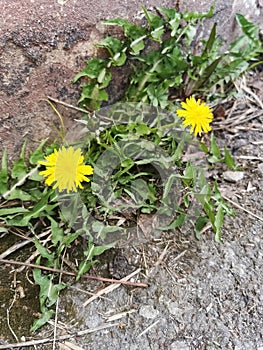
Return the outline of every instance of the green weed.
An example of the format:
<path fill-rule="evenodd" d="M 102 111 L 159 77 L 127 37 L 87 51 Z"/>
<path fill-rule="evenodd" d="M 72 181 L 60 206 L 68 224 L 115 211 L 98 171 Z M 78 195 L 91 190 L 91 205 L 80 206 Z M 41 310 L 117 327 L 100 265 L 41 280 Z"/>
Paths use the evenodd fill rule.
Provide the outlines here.
<path fill-rule="evenodd" d="M 126 243 L 130 233 L 137 232 L 137 220 L 141 213 L 155 215 L 158 219 L 150 238 L 159 230 L 183 229 L 185 224 L 191 220 L 197 239 L 207 223 L 211 225 L 217 242 L 221 242 L 221 232 L 225 215 L 234 215 L 223 199 L 216 182 L 212 183 L 205 178 L 205 170 L 223 162 L 232 169 L 236 169 L 235 161 L 226 148 L 220 150 L 212 132 L 209 144 L 193 139 L 188 132 L 182 130 L 181 123 L 174 113 L 178 108 L 178 101 L 195 94 L 215 100 L 219 95 L 215 86 L 223 84 L 226 89 L 257 60 L 262 51 L 262 44 L 258 37 L 258 28 L 241 15 L 235 17 L 243 32 L 242 36 L 231 44 L 227 52 L 220 53 L 220 42 L 214 25 L 207 40 L 199 40 L 197 32 L 198 22 L 213 16 L 213 6 L 208 13 L 179 13 L 173 9 L 157 8 L 157 13 L 152 13 L 143 8 L 146 24 L 138 26 L 124 19 L 116 19 L 104 22 L 109 26 L 120 26 L 123 31 L 123 40 L 109 36 L 96 45 L 108 51 L 108 58 L 93 58 L 87 61 L 85 68 L 75 76 L 73 82 L 82 81 L 80 105 L 97 111 L 84 117 L 82 134 L 73 146 L 82 148 L 85 159 L 94 167 L 93 180 L 77 193 L 60 193 L 43 185 L 43 179 L 39 174 L 38 162 L 58 148 L 59 144 L 46 145 L 46 139 L 25 161 L 25 144 L 18 160 L 8 169 L 6 152 L 3 153 L 0 175 L 0 194 L 3 200 L 0 207 L 0 232 L 7 234 L 10 227 L 28 227 L 32 233 L 38 256 L 36 263 L 60 269 L 65 251 L 78 240 L 84 238 L 87 243 L 83 250 L 76 278 L 87 272 L 105 250 Z M 54 314 L 53 307 L 57 300 L 59 292 L 68 285 L 59 281 L 56 274 L 45 274 L 39 269 L 34 269 L 33 276 L 40 289 L 40 305 L 41 315 L 31 328 L 36 330 L 47 322 Z M 122 102 L 110 107 L 99 109 L 108 102 L 113 70 L 124 65 L 129 70 L 129 83 Z M 202 165 L 182 160 L 190 145 L 202 151 L 204 155 Z M 50 228 L 51 236 L 47 245 L 38 237 L 38 232 L 46 227 Z M 136 236 L 134 243 L 144 241 L 142 236 Z"/>

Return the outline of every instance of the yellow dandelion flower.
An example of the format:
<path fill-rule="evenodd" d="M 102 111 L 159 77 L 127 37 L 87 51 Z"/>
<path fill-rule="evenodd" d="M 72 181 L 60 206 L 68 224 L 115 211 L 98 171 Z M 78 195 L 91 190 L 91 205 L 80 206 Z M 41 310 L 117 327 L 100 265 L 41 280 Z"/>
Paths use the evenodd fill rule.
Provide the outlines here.
<path fill-rule="evenodd" d="M 89 175 L 93 174 L 93 168 L 89 165 L 84 165 L 84 158 L 81 152 L 81 149 L 79 148 L 75 150 L 73 147 L 65 148 L 63 145 L 62 148 L 58 150 L 55 149 L 53 153 L 45 157 L 46 161 L 39 161 L 38 163 L 46 166 L 46 170 L 40 172 L 38 173 L 46 178 L 45 183 L 49 186 L 53 184 L 53 189 L 58 188 L 59 192 L 61 192 L 66 189 L 68 194 L 71 191 L 77 192 L 77 187 L 82 188 L 81 182 L 85 181 L 89 183 L 90 179 L 84 175 Z"/>
<path fill-rule="evenodd" d="M 195 137 L 197 134 L 201 135 L 202 131 L 205 133 L 211 131 L 210 123 L 212 122 L 213 116 L 212 109 L 198 98 L 197 102 L 193 96 L 192 96 L 186 99 L 186 102 L 182 102 L 181 105 L 184 109 L 178 110 L 176 112 L 178 116 L 184 118 L 183 125 L 184 127 L 191 126 L 190 133 L 194 133 Z"/>

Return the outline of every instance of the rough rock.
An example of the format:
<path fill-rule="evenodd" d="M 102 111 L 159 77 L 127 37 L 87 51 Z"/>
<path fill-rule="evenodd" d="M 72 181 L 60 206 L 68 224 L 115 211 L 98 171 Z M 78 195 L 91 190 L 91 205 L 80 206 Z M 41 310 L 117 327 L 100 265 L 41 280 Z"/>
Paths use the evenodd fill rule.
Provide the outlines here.
<path fill-rule="evenodd" d="M 237 182 L 241 181 L 244 177 L 244 172 L 240 171 L 225 171 L 223 174 L 223 176 L 226 181 L 233 182 Z"/>
<path fill-rule="evenodd" d="M 75 74 L 83 68 L 87 59 L 97 53 L 94 45 L 103 35 L 102 20 L 119 17 L 134 19 L 140 10 L 142 4 L 148 8 L 155 6 L 174 7 L 176 2 L 169 0 L 153 0 L 141 2 L 136 0 L 129 1 L 91 0 L 44 0 L 40 2 L 35 0 L 17 0 L 7 1 L 1 0 L 0 27 L 0 106 L 1 110 L 0 121 L 0 157 L 3 148 L 7 148 L 10 157 L 17 157 L 22 144 L 26 138 L 30 148 L 35 147 L 39 141 L 49 136 L 56 137 L 54 125 L 59 126 L 58 118 L 52 109 L 45 100 L 49 96 L 76 105 L 79 95 L 79 85 L 72 86 L 71 81 Z M 262 9 L 257 1 L 239 1 L 221 0 L 216 2 L 215 15 L 210 22 L 218 21 L 218 29 L 225 39 L 232 38 L 236 30 L 234 26 L 234 14 L 239 11 L 247 15 L 250 19 L 260 23 L 260 16 Z M 203 11 L 208 10 L 212 2 L 187 0 L 178 2 L 181 10 L 185 9 Z M 64 120 L 65 125 L 69 128 L 74 118 L 82 116 L 74 111 L 60 106 L 59 110 Z"/>

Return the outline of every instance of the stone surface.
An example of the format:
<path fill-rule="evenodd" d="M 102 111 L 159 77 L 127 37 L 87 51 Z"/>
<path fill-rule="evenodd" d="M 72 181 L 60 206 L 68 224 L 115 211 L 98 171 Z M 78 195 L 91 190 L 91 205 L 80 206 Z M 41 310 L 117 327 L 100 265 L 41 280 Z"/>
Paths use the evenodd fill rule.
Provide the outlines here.
<path fill-rule="evenodd" d="M 159 313 L 160 312 L 151 305 L 142 305 L 140 308 L 139 312 L 140 316 L 145 317 L 143 318 L 153 319 L 157 317 Z"/>
<path fill-rule="evenodd" d="M 176 2 L 169 0 L 132 1 L 88 0 L 38 0 L 0 0 L 1 9 L 0 18 L 0 107 L 1 111 L 0 120 L 0 156 L 4 146 L 8 150 L 9 158 L 16 158 L 25 139 L 28 140 L 29 148 L 36 146 L 39 141 L 51 135 L 51 139 L 56 136 L 53 122 L 58 128 L 59 124 L 58 118 L 52 109 L 45 100 L 49 95 L 62 101 L 76 105 L 79 95 L 79 85 L 72 86 L 71 81 L 75 74 L 84 67 L 86 59 L 96 54 L 95 44 L 103 35 L 102 20 L 111 18 L 120 17 L 133 19 L 140 10 L 142 4 L 148 8 L 154 6 L 174 7 Z M 240 11 L 246 14 L 252 19 L 259 22 L 261 7 L 254 1 L 239 1 L 221 0 L 216 2 L 215 16 L 210 20 L 218 22 L 219 31 L 226 39 L 231 37 L 235 30 L 233 23 L 235 12 Z M 203 11 L 208 10 L 211 2 L 186 0 L 180 2 L 181 11 L 185 9 Z M 72 124 L 73 119 L 82 116 L 72 110 L 60 107 L 59 108 L 67 128 Z"/>
<path fill-rule="evenodd" d="M 244 177 L 244 172 L 242 171 L 226 171 L 223 173 L 223 177 L 226 181 L 233 182 L 237 182 L 241 181 Z"/>

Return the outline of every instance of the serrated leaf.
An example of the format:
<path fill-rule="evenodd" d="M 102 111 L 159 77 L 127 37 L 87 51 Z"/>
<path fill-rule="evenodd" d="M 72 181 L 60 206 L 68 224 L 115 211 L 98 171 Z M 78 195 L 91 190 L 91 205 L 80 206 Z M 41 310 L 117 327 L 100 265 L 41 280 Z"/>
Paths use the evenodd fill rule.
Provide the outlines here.
<path fill-rule="evenodd" d="M 86 68 L 81 72 L 74 77 L 73 82 L 74 84 L 80 77 L 85 76 L 89 77 L 91 79 L 97 79 L 97 78 L 103 69 L 106 68 L 107 64 L 107 61 L 102 59 L 96 58 L 94 58 L 86 62 Z"/>
<path fill-rule="evenodd" d="M 244 15 L 240 14 L 236 14 L 236 18 L 237 22 L 242 29 L 242 30 L 251 40 L 255 41 L 259 41 L 258 39 L 259 31 L 259 27 L 246 19 Z"/>
<path fill-rule="evenodd" d="M 46 310 L 41 316 L 39 319 L 35 320 L 31 328 L 30 329 L 31 332 L 33 332 L 37 330 L 47 323 L 51 318 L 54 314 L 55 313 L 54 310 Z"/>
<path fill-rule="evenodd" d="M 48 291 L 47 297 L 48 299 L 47 303 L 47 307 L 50 307 L 55 304 L 58 298 L 59 292 L 67 287 L 67 285 L 65 284 L 54 284 L 52 283 L 49 288 Z"/>
<path fill-rule="evenodd" d="M 108 96 L 107 92 L 103 89 L 100 89 L 100 87 L 97 83 L 93 82 L 89 83 L 91 84 L 86 85 L 83 87 L 81 97 L 78 102 L 80 103 L 86 99 L 89 99 L 93 101 L 106 101 L 108 100 Z"/>
<path fill-rule="evenodd" d="M 52 204 L 48 204 L 50 196 L 52 195 L 52 191 L 50 191 L 42 195 L 42 197 L 40 201 L 34 205 L 34 206 L 31 210 L 27 210 L 27 211 L 24 216 L 13 215 L 13 217 L 6 221 L 8 225 L 19 226 L 19 227 L 26 226 L 28 225 L 31 219 L 37 218 L 43 215 L 43 216 L 48 215 L 52 215 L 53 213 L 53 209 L 57 207 L 59 203 Z"/>
<path fill-rule="evenodd" d="M 39 241 L 37 238 L 34 239 L 35 245 L 38 251 L 42 257 L 47 259 L 49 264 L 48 264 L 49 266 L 53 265 L 54 261 L 54 254 L 49 252 Z"/>
<path fill-rule="evenodd" d="M 213 16 L 214 10 L 214 6 L 213 4 L 210 8 L 209 12 L 204 13 L 198 12 L 185 12 L 182 17 L 185 21 L 195 20 L 207 18 L 211 18 Z"/>
<path fill-rule="evenodd" d="M 64 284 L 54 284 L 53 281 L 53 275 L 44 275 L 40 269 L 35 268 L 33 271 L 34 282 L 40 286 L 40 300 L 41 312 L 45 311 L 47 306 L 49 307 L 53 305 L 57 300 L 59 291 L 64 289 L 67 286 Z"/>
<path fill-rule="evenodd" d="M 64 236 L 64 230 L 60 227 L 58 222 L 51 217 L 49 217 L 49 219 L 51 222 L 52 241 L 52 243 L 55 245 L 53 246 L 57 246 L 57 244 L 63 240 Z"/>
<path fill-rule="evenodd" d="M 105 38 L 97 44 L 95 45 L 102 48 L 106 48 L 112 57 L 117 53 L 123 50 L 124 48 L 124 43 L 120 40 L 116 38 L 112 37 L 107 37 Z"/>

